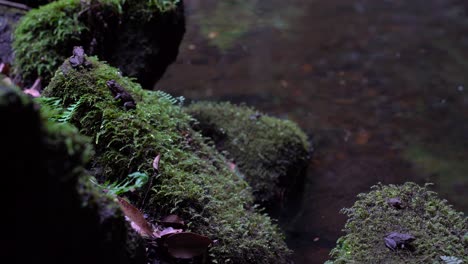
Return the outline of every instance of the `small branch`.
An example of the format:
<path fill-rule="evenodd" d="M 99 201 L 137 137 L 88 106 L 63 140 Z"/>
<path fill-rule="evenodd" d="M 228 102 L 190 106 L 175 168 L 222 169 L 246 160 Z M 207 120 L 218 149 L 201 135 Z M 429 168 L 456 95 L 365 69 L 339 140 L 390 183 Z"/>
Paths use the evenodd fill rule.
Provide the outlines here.
<path fill-rule="evenodd" d="M 10 7 L 26 11 L 29 11 L 31 8 L 29 6 L 22 4 L 14 2 L 4 0 L 0 0 L 0 6 L 3 6 Z"/>

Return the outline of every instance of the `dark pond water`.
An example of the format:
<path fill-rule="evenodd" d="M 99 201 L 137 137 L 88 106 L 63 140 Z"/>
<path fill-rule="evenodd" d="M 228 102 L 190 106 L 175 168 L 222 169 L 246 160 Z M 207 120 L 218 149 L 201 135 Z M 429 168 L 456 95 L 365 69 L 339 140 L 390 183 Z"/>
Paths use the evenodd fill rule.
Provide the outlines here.
<path fill-rule="evenodd" d="M 302 202 L 292 211 L 285 207 L 280 223 L 286 232 L 289 245 L 295 252 L 296 263 L 323 263 L 338 237 L 346 219 L 339 212 L 341 208 L 351 206 L 357 193 L 366 191 L 377 182 L 398 183 L 410 181 L 435 183 L 434 190 L 460 210 L 468 213 L 468 3 L 462 0 L 258 0 L 187 0 L 188 30 L 177 62 L 172 65 L 157 88 L 192 99 L 226 100 L 238 103 L 244 102 L 273 115 L 294 120 L 314 139 L 316 152 L 311 162 Z"/>

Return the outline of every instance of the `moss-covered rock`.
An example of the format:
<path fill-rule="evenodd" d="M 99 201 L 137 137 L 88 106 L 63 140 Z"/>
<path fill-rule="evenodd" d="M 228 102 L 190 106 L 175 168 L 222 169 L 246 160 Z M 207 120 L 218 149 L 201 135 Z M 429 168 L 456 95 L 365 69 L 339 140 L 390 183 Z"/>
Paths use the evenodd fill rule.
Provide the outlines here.
<path fill-rule="evenodd" d="M 17 69 L 26 81 L 30 82 L 39 77 L 43 78 L 43 84 L 47 84 L 57 68 L 66 58 L 73 46 L 84 46 L 88 53 L 95 54 L 117 67 L 126 74 L 137 78 L 145 88 L 150 88 L 162 76 L 168 65 L 174 61 L 178 53 L 178 48 L 185 30 L 183 3 L 179 0 L 134 0 L 130 1 L 118 0 L 60 0 L 28 12 L 22 19 L 15 30 L 13 47 L 15 52 Z"/>
<path fill-rule="evenodd" d="M 406 183 L 402 185 L 374 186 L 372 192 L 358 195 L 358 201 L 350 208 L 342 210 L 349 218 L 345 226 L 346 235 L 338 240 L 338 245 L 331 253 L 333 260 L 326 263 L 446 263 L 443 258 L 458 259 L 464 263 L 468 261 L 468 222 L 463 213 L 456 212 L 446 201 L 438 198 L 436 193 L 428 190 L 427 186 L 422 187 L 413 183 Z M 417 238 L 411 243 L 412 249 L 398 249 L 394 251 L 387 247 L 383 237 L 392 232 L 409 234 Z"/>
<path fill-rule="evenodd" d="M 118 205 L 109 197 L 99 192 L 91 186 L 88 176 L 83 166 L 91 158 L 92 149 L 88 138 L 79 134 L 77 129 L 68 124 L 51 122 L 48 118 L 49 110 L 43 107 L 40 115 L 37 106 L 15 89 L 0 85 L 0 121 L 7 129 L 2 131 L 2 157 L 8 157 L 8 161 L 2 167 L 2 172 L 16 180 L 17 184 L 14 189 L 16 206 L 15 221 L 18 240 L 33 238 L 35 243 L 22 243 L 16 250 L 28 253 L 18 257 L 23 262 L 71 263 L 128 263 L 141 264 L 146 263 L 145 249 L 141 240 L 126 222 Z"/>
<path fill-rule="evenodd" d="M 123 77 L 118 70 L 100 62 L 95 58 L 87 58 L 89 66 L 73 68 L 67 59 L 44 92 L 44 96 L 60 97 L 65 106 L 79 102 L 71 121 L 85 134 L 91 137 L 95 145 L 96 154 L 94 160 L 98 179 L 114 181 L 125 178 L 129 173 L 137 171 L 153 176 L 152 162 L 157 154 L 161 155 L 158 175 L 150 180 L 151 186 L 143 186 L 143 190 L 151 187 L 150 199 L 143 201 L 143 192 L 136 192 L 129 198 L 136 204 L 144 204 L 143 210 L 156 217 L 162 217 L 170 213 L 175 213 L 186 220 L 190 230 L 207 236 L 218 241 L 210 250 L 210 258 L 213 262 L 222 263 L 288 263 L 290 252 L 286 246 L 278 229 L 267 216 L 259 213 L 254 205 L 250 189 L 245 181 L 229 170 L 226 160 L 197 133 L 192 130 L 189 123 L 193 119 L 181 110 L 178 100 L 162 92 L 146 91 L 128 78 Z M 135 109 L 124 107 L 121 101 L 115 99 L 108 86 L 108 80 L 113 80 L 129 94 L 136 105 Z"/>
<path fill-rule="evenodd" d="M 261 202 L 276 200 L 284 195 L 284 191 L 302 182 L 304 170 L 309 160 L 309 144 L 306 136 L 296 124 L 290 121 L 271 117 L 260 113 L 254 109 L 246 106 L 236 106 L 229 103 L 218 103 L 200 102 L 191 105 L 185 109 L 190 114 L 198 121 L 193 126 L 205 136 L 212 138 L 216 144 L 217 149 L 226 153 L 228 158 L 232 159 L 253 189 L 256 199 Z"/>

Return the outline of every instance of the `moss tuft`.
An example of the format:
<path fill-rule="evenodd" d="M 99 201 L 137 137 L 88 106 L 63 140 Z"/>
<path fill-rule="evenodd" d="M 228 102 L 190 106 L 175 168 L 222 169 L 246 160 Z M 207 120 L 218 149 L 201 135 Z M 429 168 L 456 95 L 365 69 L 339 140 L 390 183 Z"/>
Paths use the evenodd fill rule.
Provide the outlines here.
<path fill-rule="evenodd" d="M 188 221 L 189 229 L 219 241 L 210 250 L 210 257 L 213 262 L 222 263 L 287 263 L 290 253 L 279 230 L 266 215 L 259 213 L 254 205 L 250 189 L 245 181 L 229 170 L 225 159 L 213 147 L 206 144 L 204 138 L 192 130 L 189 123 L 193 119 L 181 109 L 170 96 L 162 92 L 146 91 L 128 78 L 121 76 L 118 70 L 100 62 L 95 58 L 87 58 L 92 64 L 91 68 L 73 69 L 67 60 L 44 91 L 45 96 L 60 97 L 65 107 L 82 100 L 70 121 L 83 133 L 91 137 L 95 146 L 95 171 L 100 171 L 97 179 L 114 181 L 123 179 L 130 173 L 139 171 L 148 175 L 153 175 L 152 161 L 157 154 L 161 155 L 159 174 L 150 180 L 152 192 L 148 201 L 143 201 L 144 193 L 134 193 L 130 199 L 137 204 L 144 204 L 144 210 L 159 218 L 172 212 Z M 106 84 L 107 80 L 114 80 L 132 95 L 136 103 L 136 109 L 126 110 L 115 100 Z M 149 187 L 144 185 L 143 190 Z"/>
<path fill-rule="evenodd" d="M 26 82 L 31 82 L 38 77 L 43 78 L 43 84 L 47 84 L 57 68 L 69 55 L 70 50 L 75 46 L 84 46 L 87 51 L 103 58 L 113 65 L 120 67 L 123 72 L 137 78 L 146 85 L 150 86 L 161 77 L 167 66 L 175 60 L 185 28 L 182 2 L 178 0 L 134 0 L 130 1 L 120 0 L 59 0 L 30 11 L 22 19 L 18 24 L 13 37 L 13 47 L 15 54 L 15 66 Z"/>
<path fill-rule="evenodd" d="M 199 121 L 193 126 L 205 136 L 212 138 L 219 150 L 227 153 L 227 157 L 232 159 L 253 189 L 256 199 L 261 202 L 265 202 L 281 197 L 284 191 L 301 182 L 304 170 L 308 162 L 308 156 L 309 144 L 306 136 L 296 124 L 290 121 L 277 119 L 260 113 L 254 109 L 246 106 L 236 106 L 229 103 L 217 103 L 200 102 L 191 105 L 185 110 Z"/>
<path fill-rule="evenodd" d="M 346 235 L 338 240 L 338 245 L 331 253 L 333 261 L 327 263 L 443 263 L 441 256 L 455 257 L 468 262 L 468 244 L 464 239 L 468 231 L 467 218 L 461 213 L 457 212 L 444 200 L 439 199 L 436 193 L 428 190 L 427 185 L 423 187 L 413 183 L 406 183 L 402 185 L 376 185 L 370 193 L 358 195 L 358 201 L 350 208 L 342 210 L 349 218 L 345 226 Z M 411 243 L 415 251 L 400 249 L 393 251 L 386 247 L 384 241 L 384 236 L 390 232 L 409 233 L 417 238 Z M 398 209 L 388 204 L 387 199 L 399 197 L 403 204 L 404 209 Z"/>

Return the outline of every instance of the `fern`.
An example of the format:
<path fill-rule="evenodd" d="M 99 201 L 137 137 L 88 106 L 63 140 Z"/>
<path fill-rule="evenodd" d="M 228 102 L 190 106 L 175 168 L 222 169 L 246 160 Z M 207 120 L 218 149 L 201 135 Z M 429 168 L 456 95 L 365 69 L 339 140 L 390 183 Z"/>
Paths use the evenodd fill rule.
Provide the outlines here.
<path fill-rule="evenodd" d="M 112 183 L 107 181 L 102 184 L 97 183 L 96 178 L 91 178 L 91 182 L 97 186 L 101 189 L 106 191 L 108 194 L 115 195 L 120 195 L 130 191 L 133 191 L 141 187 L 148 182 L 149 176 L 145 173 L 135 172 L 128 175 L 128 179 L 121 182 L 120 183 L 116 182 Z"/>
<path fill-rule="evenodd" d="M 69 122 L 79 107 L 82 103 L 81 99 L 76 102 L 77 103 L 72 104 L 66 108 L 62 107 L 62 102 L 60 98 L 52 97 L 39 97 L 34 100 L 41 105 L 41 110 L 45 113 L 49 120 L 57 122 L 64 123 Z"/>
<path fill-rule="evenodd" d="M 157 95 L 163 99 L 169 101 L 171 104 L 180 106 L 181 107 L 183 106 L 185 99 L 186 98 L 182 96 L 178 97 L 174 97 L 171 95 L 167 93 L 160 90 L 159 90 L 155 92 L 157 93 Z"/>
<path fill-rule="evenodd" d="M 82 103 L 82 99 L 79 99 L 76 103 L 72 104 L 64 110 L 61 114 L 57 119 L 58 122 L 69 122 L 73 116 L 76 111 Z"/>
<path fill-rule="evenodd" d="M 443 263 L 450 264 L 462 264 L 463 262 L 462 260 L 456 257 L 452 256 L 441 256 L 440 258 L 445 262 Z"/>

